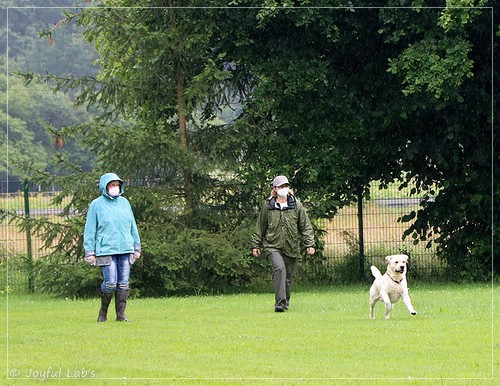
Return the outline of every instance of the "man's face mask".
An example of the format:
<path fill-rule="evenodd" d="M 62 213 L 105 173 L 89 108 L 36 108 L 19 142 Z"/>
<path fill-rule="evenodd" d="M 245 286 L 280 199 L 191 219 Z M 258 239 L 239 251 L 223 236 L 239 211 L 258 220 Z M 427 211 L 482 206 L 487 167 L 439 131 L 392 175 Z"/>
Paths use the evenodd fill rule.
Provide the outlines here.
<path fill-rule="evenodd" d="M 288 187 L 284 187 L 277 190 L 277 192 L 278 196 L 283 197 L 287 197 L 287 196 L 289 192 L 289 188 Z"/>

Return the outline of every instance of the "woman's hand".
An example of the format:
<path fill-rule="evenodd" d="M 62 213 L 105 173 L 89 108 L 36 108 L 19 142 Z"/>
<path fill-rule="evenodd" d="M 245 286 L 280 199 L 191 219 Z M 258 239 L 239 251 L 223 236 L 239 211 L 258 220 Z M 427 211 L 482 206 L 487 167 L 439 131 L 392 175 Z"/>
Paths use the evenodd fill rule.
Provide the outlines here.
<path fill-rule="evenodd" d="M 134 264 L 140 257 L 141 256 L 141 252 L 137 251 L 134 251 L 134 253 L 130 254 L 130 256 L 129 260 L 130 264 Z"/>
<path fill-rule="evenodd" d="M 93 266 L 97 265 L 96 264 L 96 259 L 95 255 L 90 255 L 86 257 L 85 256 L 85 261 L 89 264 Z"/>

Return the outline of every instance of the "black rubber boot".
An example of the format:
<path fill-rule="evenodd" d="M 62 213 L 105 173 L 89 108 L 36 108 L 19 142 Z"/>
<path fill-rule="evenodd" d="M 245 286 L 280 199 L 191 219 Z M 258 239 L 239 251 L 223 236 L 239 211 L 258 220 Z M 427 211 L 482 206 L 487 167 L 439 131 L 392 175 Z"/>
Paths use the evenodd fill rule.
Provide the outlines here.
<path fill-rule="evenodd" d="M 113 293 L 107 293 L 100 291 L 99 294 L 100 294 L 101 302 L 101 308 L 100 308 L 98 317 L 97 321 L 100 322 L 106 322 L 107 320 L 107 314 L 109 305 L 113 296 Z"/>
<path fill-rule="evenodd" d="M 116 291 L 115 296 L 116 317 L 116 321 L 124 321 L 128 322 L 130 321 L 126 318 L 125 313 L 126 305 L 129 293 L 129 289 L 124 291 Z"/>

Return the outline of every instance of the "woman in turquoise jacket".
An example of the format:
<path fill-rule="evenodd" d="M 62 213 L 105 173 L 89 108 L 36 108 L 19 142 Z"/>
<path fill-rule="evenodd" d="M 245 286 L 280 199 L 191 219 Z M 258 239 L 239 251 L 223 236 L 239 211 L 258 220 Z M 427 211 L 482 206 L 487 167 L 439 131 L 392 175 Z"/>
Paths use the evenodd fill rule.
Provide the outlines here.
<path fill-rule="evenodd" d="M 124 190 L 124 182 L 114 173 L 107 173 L 101 176 L 99 184 L 101 196 L 92 201 L 88 209 L 84 233 L 85 260 L 92 265 L 101 267 L 103 281 L 100 288 L 101 306 L 97 322 L 106 322 L 109 305 L 114 293 L 115 295 L 116 321 L 128 321 L 124 313 L 129 292 L 129 285 L 130 267 L 141 255 L 141 245 L 135 218 L 129 201 L 123 196 Z"/>

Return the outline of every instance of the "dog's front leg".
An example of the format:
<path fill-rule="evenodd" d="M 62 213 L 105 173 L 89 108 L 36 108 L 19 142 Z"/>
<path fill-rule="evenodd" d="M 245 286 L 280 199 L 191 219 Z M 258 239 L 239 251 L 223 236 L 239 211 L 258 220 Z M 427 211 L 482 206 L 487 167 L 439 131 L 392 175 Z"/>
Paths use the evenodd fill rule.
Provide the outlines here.
<path fill-rule="evenodd" d="M 418 312 L 414 309 L 408 292 L 404 291 L 402 295 L 403 301 L 409 311 L 412 315 L 416 315 L 417 313 Z"/>
<path fill-rule="evenodd" d="M 388 295 L 386 291 L 384 290 L 382 290 L 380 294 L 381 297 L 383 302 L 384 302 L 385 308 L 384 318 L 387 319 L 389 319 L 390 315 L 390 311 L 392 310 L 392 304 Z"/>

